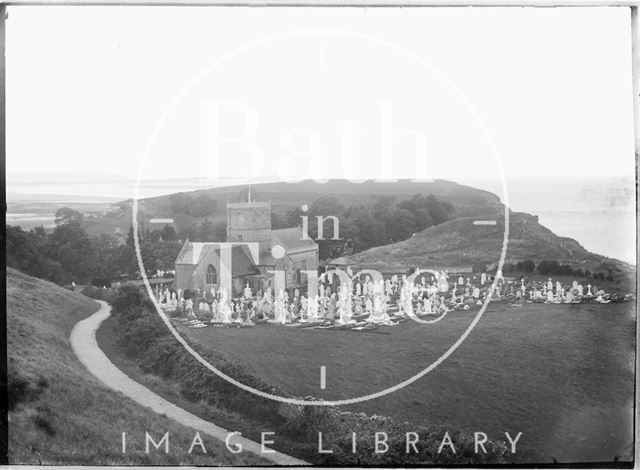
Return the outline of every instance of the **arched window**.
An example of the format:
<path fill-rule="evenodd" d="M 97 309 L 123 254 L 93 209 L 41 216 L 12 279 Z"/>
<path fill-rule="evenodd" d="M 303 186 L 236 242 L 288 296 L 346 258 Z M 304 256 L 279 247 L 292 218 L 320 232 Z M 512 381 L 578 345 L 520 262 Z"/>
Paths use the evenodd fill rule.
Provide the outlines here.
<path fill-rule="evenodd" d="M 206 284 L 217 284 L 217 274 L 216 269 L 212 266 L 214 265 L 209 265 L 206 272 Z"/>

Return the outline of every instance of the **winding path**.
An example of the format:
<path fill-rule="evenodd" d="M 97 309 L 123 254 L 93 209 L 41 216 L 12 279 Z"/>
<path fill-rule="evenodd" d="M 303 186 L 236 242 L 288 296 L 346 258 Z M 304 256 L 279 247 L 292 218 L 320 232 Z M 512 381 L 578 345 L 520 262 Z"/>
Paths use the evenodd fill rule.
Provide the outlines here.
<path fill-rule="evenodd" d="M 72 349 L 82 364 L 87 368 L 89 372 L 110 388 L 120 392 L 143 406 L 151 409 L 159 414 L 163 414 L 181 424 L 197 430 L 224 442 L 230 432 L 191 413 L 173 404 L 132 379 L 114 365 L 99 347 L 96 338 L 96 331 L 104 320 L 111 316 L 111 308 L 105 301 L 99 301 L 101 308 L 89 317 L 77 323 L 72 330 L 70 337 Z M 261 444 L 239 436 L 234 436 L 233 442 L 242 444 L 243 449 L 270 461 L 277 465 L 296 466 L 308 465 L 306 462 L 268 448 L 264 449 L 274 453 L 262 453 Z"/>

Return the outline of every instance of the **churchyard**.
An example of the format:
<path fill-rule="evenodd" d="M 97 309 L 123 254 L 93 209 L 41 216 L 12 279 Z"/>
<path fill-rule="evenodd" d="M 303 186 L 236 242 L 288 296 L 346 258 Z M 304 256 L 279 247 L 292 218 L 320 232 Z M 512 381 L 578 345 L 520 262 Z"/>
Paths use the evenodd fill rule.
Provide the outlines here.
<path fill-rule="evenodd" d="M 465 332 L 488 297 L 492 299 L 472 333 L 451 356 L 426 376 L 389 395 L 344 406 L 350 411 L 391 417 L 424 426 L 435 425 L 473 432 L 481 430 L 495 436 L 501 432 L 524 432 L 520 447 L 543 453 L 545 461 L 607 461 L 629 458 L 632 429 L 633 366 L 635 305 L 627 283 L 536 275 L 525 277 L 494 276 L 483 273 L 463 273 L 447 276 L 438 272 L 420 272 L 415 275 L 385 275 L 374 282 L 370 271 L 356 277 L 349 267 L 345 272 L 331 271 L 319 277 L 317 291 L 293 291 L 273 296 L 270 291 L 254 293 L 248 285 L 239 298 L 226 299 L 223 293 L 189 293 L 188 299 L 177 300 L 180 292 L 159 294 L 161 309 L 180 333 L 197 346 L 220 355 L 291 397 L 312 397 L 332 401 L 351 399 L 383 391 L 416 375 L 441 357 Z"/>

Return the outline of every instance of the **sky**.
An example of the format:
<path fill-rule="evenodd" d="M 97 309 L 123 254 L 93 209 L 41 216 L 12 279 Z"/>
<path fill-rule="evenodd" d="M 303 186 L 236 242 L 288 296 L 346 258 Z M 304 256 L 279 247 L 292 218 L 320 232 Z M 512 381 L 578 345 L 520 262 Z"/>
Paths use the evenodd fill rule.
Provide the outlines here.
<path fill-rule="evenodd" d="M 199 179 L 204 186 L 243 179 L 368 178 L 463 179 L 537 177 L 597 177 L 634 175 L 629 9 L 621 8 L 472 8 L 426 9 L 296 8 L 10 7 L 7 23 L 7 168 L 9 186 L 15 173 L 91 173 L 142 180 L 182 178 Z"/>

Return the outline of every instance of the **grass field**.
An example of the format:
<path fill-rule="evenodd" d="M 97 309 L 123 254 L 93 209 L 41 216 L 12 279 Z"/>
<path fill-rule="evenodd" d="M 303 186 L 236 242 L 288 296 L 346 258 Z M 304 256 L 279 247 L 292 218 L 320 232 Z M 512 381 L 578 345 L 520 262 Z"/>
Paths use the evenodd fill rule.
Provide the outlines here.
<path fill-rule="evenodd" d="M 381 398 L 344 407 L 349 410 L 392 416 L 418 424 L 448 426 L 452 429 L 486 432 L 492 439 L 504 439 L 504 430 L 513 435 L 523 431 L 520 446 L 540 450 L 549 462 L 630 460 L 632 456 L 635 330 L 634 303 L 620 304 L 543 305 L 527 304 L 518 308 L 492 303 L 472 333 L 453 355 L 425 377 L 399 391 Z M 291 328 L 267 325 L 244 329 L 226 328 L 182 329 L 187 336 L 202 346 L 222 351 L 231 359 L 243 363 L 254 374 L 295 396 L 311 395 L 328 399 L 350 398 L 382 390 L 403 381 L 427 366 L 445 352 L 468 326 L 476 311 L 452 312 L 441 323 L 420 325 L 410 321 L 397 326 L 379 328 L 383 334 Z M 320 366 L 326 366 L 326 390 L 320 388 Z"/>
<path fill-rule="evenodd" d="M 230 465 L 260 465 L 268 462 L 247 453 L 231 455 L 222 444 L 203 435 L 208 455 L 187 452 L 196 432 L 147 409 L 105 387 L 87 371 L 74 355 L 69 342 L 69 334 L 74 324 L 97 310 L 98 304 L 87 298 L 8 268 L 7 291 L 8 365 L 9 379 L 9 464 L 88 465 Z M 144 437 L 147 430 L 157 442 L 166 431 L 170 433 L 170 452 L 167 456 L 163 451 L 152 451 L 147 455 L 144 450 Z M 121 450 L 121 432 L 127 432 L 129 444 L 126 455 Z"/>

